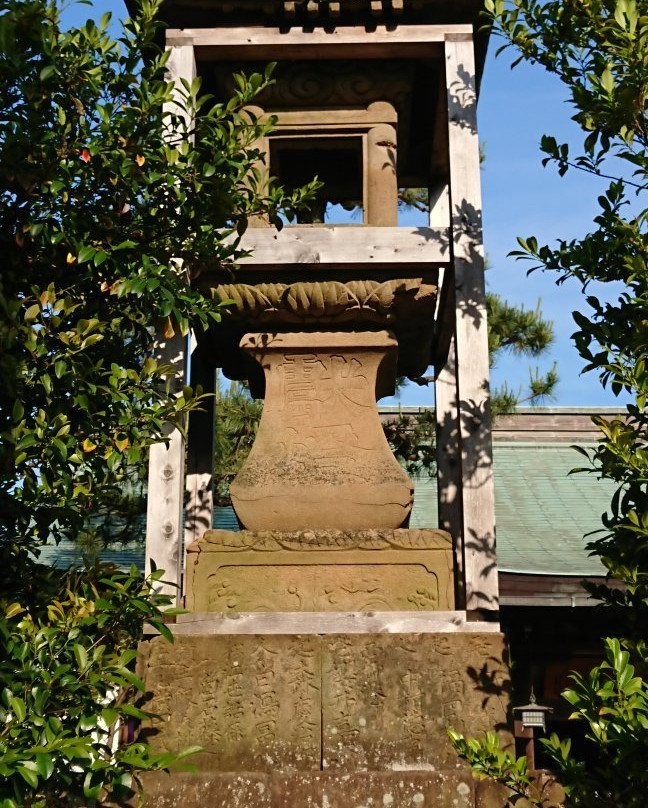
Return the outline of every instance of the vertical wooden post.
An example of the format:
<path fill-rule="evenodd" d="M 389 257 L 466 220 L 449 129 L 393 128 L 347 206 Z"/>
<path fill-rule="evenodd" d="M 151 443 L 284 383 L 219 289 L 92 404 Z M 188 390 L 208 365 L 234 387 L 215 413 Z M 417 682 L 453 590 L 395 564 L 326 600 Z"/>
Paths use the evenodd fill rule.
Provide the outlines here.
<path fill-rule="evenodd" d="M 176 45 L 165 48 L 170 53 L 167 63 L 167 77 L 169 81 L 174 83 L 178 93 L 184 94 L 181 84 L 182 79 L 191 84 L 197 75 L 194 49 L 193 45 Z M 192 123 L 189 112 L 185 110 L 183 105 L 177 105 L 172 102 L 168 105 L 167 111 L 184 118 L 187 129 L 190 130 Z M 174 137 L 172 131 L 169 136 Z"/>
<path fill-rule="evenodd" d="M 454 333 L 457 403 L 456 419 L 457 449 L 461 464 L 462 514 L 462 533 L 466 610 L 476 616 L 498 610 L 498 586 L 495 550 L 495 525 L 489 395 L 489 365 L 481 223 L 480 165 L 476 118 L 476 96 L 473 42 L 471 34 L 447 34 L 445 38 L 446 86 L 448 109 L 448 141 L 450 176 L 450 210 L 454 276 L 456 317 Z"/>
<path fill-rule="evenodd" d="M 184 488 L 185 441 L 178 429 L 169 431 L 167 442 L 151 446 L 149 456 L 146 545 L 146 573 L 150 573 L 153 561 L 156 568 L 165 570 L 165 585 L 160 585 L 157 590 L 180 597 L 182 562 L 182 521 Z M 172 382 L 172 395 L 186 382 L 186 338 L 177 335 L 158 344 L 157 358 L 160 363 L 172 365 L 177 373 Z"/>
<path fill-rule="evenodd" d="M 398 226 L 398 188 L 396 172 L 396 128 L 390 124 L 378 124 L 370 129 L 366 137 L 366 152 L 364 164 L 365 186 L 365 205 L 364 224 L 374 226 Z"/>
<path fill-rule="evenodd" d="M 429 223 L 430 227 L 450 227 L 449 195 L 449 188 L 447 183 L 437 183 L 429 189 Z"/>
<path fill-rule="evenodd" d="M 436 459 L 437 465 L 437 486 L 439 528 L 449 531 L 454 540 L 455 568 L 455 604 L 457 609 L 466 609 L 463 517 L 462 464 L 459 431 L 455 338 L 452 334 L 445 364 L 435 370 Z"/>
<path fill-rule="evenodd" d="M 214 425 L 214 405 L 215 369 L 204 356 L 195 339 L 192 334 L 191 347 L 190 384 L 195 391 L 199 384 L 204 392 L 210 395 L 202 401 L 200 410 L 193 411 L 189 417 L 187 460 L 187 493 L 185 531 L 185 548 L 199 538 L 212 525 L 213 503 Z"/>
<path fill-rule="evenodd" d="M 166 585 L 158 587 L 162 591 L 180 596 L 183 556 L 182 541 L 183 537 L 182 524 L 184 489 L 185 442 L 181 434 L 176 428 L 168 433 L 167 442 L 152 446 L 149 455 L 146 546 L 146 572 L 150 572 L 153 561 L 157 568 L 164 569 Z M 186 382 L 186 367 L 187 339 L 177 334 L 171 338 L 158 337 L 157 358 L 163 364 L 171 364 L 177 372 L 172 385 L 172 393 L 176 394 Z M 179 86 L 182 77 L 191 83 L 195 77 L 196 71 L 193 46 L 172 46 L 167 68 L 169 79 Z M 180 108 L 171 103 L 168 110 L 184 116 L 188 130 L 190 122 Z"/>

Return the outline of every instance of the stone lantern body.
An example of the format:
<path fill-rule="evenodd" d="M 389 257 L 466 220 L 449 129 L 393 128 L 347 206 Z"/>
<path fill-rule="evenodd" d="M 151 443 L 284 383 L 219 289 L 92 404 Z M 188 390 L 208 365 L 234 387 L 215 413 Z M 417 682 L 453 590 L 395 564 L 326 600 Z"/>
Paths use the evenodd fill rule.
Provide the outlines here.
<path fill-rule="evenodd" d="M 216 300 L 230 300 L 221 323 L 191 342 L 191 381 L 209 387 L 217 366 L 231 379 L 245 379 L 265 407 L 253 449 L 230 489 L 240 531 L 212 530 L 212 411 L 191 416 L 184 483 L 184 443 L 179 433 L 151 451 L 147 553 L 179 586 L 190 614 L 177 618 L 175 651 L 149 642 L 140 656 L 155 711 L 171 719 L 156 728 L 162 748 L 198 742 L 207 750 L 196 760 L 215 796 L 225 785 L 220 773 L 251 772 L 275 794 L 258 805 L 294 805 L 298 794 L 347 806 L 382 788 L 403 790 L 403 805 L 457 788 L 464 806 L 474 806 L 473 786 L 455 772 L 445 786 L 430 771 L 455 769 L 444 731 L 449 726 L 473 732 L 505 724 L 501 698 L 484 701 L 468 671 L 484 669 L 499 686 L 507 681 L 498 626 L 488 387 L 488 365 L 475 104 L 486 42 L 472 42 L 479 4 L 398 0 L 197 2 L 176 0 L 165 5 L 169 70 L 176 81 L 202 76 L 203 88 L 225 101 L 233 91 L 232 73 L 256 71 L 275 61 L 274 83 L 258 96 L 247 114 L 274 121 L 271 133 L 258 142 L 260 183 L 271 175 L 291 189 L 317 176 L 323 183 L 310 209 L 279 231 L 261 218 L 250 222 L 241 245 L 250 252 L 234 272 L 219 266 L 206 267 L 195 282 Z M 434 380 L 439 524 L 408 528 L 415 486 L 391 454 L 380 424 L 376 400 L 392 393 L 397 375 Z M 399 226 L 399 195 L 407 188 L 428 189 L 427 221 L 417 226 Z M 182 345 L 161 344 L 162 355 L 186 363 Z M 389 779 L 389 771 L 418 772 L 411 786 Z M 179 680 L 195 694 L 174 705 Z M 371 772 L 361 795 L 355 772 Z M 286 776 L 281 788 L 267 779 Z M 182 527 L 182 498 L 186 499 L 184 537 Z"/>

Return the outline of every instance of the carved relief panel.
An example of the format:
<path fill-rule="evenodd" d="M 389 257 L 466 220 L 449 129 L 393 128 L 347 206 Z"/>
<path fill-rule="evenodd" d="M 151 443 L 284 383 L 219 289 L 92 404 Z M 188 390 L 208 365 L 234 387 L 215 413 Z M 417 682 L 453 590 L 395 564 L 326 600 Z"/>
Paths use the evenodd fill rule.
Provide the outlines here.
<path fill-rule="evenodd" d="M 370 611 L 425 611 L 452 610 L 454 604 L 452 567 L 453 561 L 450 537 L 442 531 L 430 530 L 337 531 L 309 531 L 302 533 L 208 531 L 203 538 L 189 548 L 187 562 L 187 606 L 194 612 L 235 613 L 239 612 Z"/>

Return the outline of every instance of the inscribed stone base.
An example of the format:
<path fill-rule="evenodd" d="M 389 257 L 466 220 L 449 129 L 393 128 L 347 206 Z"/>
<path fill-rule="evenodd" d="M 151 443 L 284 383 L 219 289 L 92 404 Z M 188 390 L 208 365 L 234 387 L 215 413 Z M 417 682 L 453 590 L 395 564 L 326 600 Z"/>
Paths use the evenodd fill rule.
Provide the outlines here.
<path fill-rule="evenodd" d="M 270 776 L 262 773 L 223 773 L 204 775 L 197 775 L 181 772 L 168 773 L 144 773 L 141 777 L 145 795 L 144 802 L 145 808 L 272 808 Z M 137 801 L 133 800 L 133 807 L 138 806 Z"/>
<path fill-rule="evenodd" d="M 358 531 L 322 530 L 288 532 L 274 531 L 239 531 L 211 530 L 187 549 L 187 608 L 193 612 L 279 612 L 326 611 L 349 612 L 376 611 L 452 611 L 454 605 L 452 540 L 447 532 L 434 529 L 378 529 Z"/>
<path fill-rule="evenodd" d="M 153 698 L 146 707 L 162 717 L 145 729 L 156 749 L 178 751 L 196 743 L 205 749 L 192 760 L 200 771 L 258 772 L 335 770 L 340 772 L 448 769 L 460 765 L 445 732 L 450 727 L 473 736 L 487 730 L 506 731 L 509 678 L 503 658 L 503 639 L 501 634 L 398 634 L 301 636 L 249 635 L 176 636 L 174 646 L 159 637 L 141 646 L 140 672 Z"/>

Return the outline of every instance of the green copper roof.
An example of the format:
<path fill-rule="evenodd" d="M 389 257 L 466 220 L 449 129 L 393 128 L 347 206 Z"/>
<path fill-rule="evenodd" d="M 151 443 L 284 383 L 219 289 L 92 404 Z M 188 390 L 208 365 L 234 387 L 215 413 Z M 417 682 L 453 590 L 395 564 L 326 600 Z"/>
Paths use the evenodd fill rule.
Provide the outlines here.
<path fill-rule="evenodd" d="M 494 446 L 498 566 L 502 572 L 583 576 L 604 574 L 604 570 L 598 559 L 587 557 L 583 535 L 601 528 L 600 516 L 609 504 L 614 487 L 588 474 L 569 475 L 571 469 L 582 464 L 583 458 L 566 444 L 496 442 Z M 415 503 L 410 523 L 412 527 L 429 527 L 437 524 L 436 481 L 429 478 L 416 480 Z M 140 536 L 128 545 L 103 552 L 100 557 L 122 566 L 143 565 L 144 559 L 143 541 L 145 528 L 142 523 Z M 46 548 L 41 559 L 63 567 L 79 562 L 80 554 L 73 546 L 62 545 L 57 548 Z M 232 508 L 215 508 L 214 527 L 237 530 L 238 526 Z"/>
<path fill-rule="evenodd" d="M 601 517 L 609 505 L 616 486 L 589 473 L 570 474 L 572 468 L 585 466 L 583 457 L 567 445 L 496 444 L 494 450 L 498 554 L 500 571 L 523 573 L 547 573 L 569 575 L 603 575 L 605 571 L 598 558 L 589 557 L 583 546 L 594 537 L 583 538 L 586 534 L 602 530 Z"/>
<path fill-rule="evenodd" d="M 605 571 L 598 558 L 590 558 L 585 550 L 584 534 L 601 529 L 601 515 L 609 504 L 615 487 L 589 474 L 568 474 L 574 467 L 583 465 L 584 458 L 566 444 L 498 443 L 493 447 L 494 459 L 498 566 L 501 572 L 565 575 L 603 575 Z M 415 502 L 410 524 L 414 527 L 433 526 L 437 521 L 436 482 L 430 478 L 416 481 Z"/>

